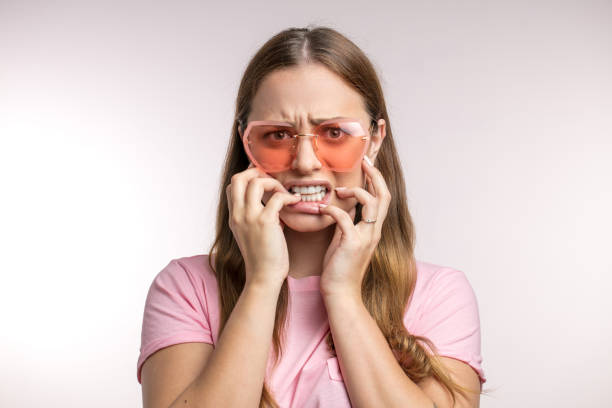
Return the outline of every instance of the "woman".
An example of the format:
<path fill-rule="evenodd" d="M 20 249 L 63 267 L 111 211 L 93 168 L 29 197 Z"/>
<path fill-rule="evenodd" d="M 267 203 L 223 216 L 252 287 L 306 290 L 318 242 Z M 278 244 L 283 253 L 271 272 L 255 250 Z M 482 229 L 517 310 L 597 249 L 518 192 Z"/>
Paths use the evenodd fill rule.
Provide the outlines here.
<path fill-rule="evenodd" d="M 481 384 L 486 381 L 481 366 L 478 308 L 474 294 L 463 272 L 414 260 L 414 229 L 406 204 L 405 187 L 380 84 L 371 63 L 358 47 L 336 31 L 326 28 L 284 30 L 269 40 L 251 60 L 242 79 L 237 97 L 236 117 L 223 172 L 215 241 L 208 254 L 172 260 L 157 276 L 150 288 L 145 308 L 138 372 L 145 407 L 244 407 L 265 406 L 294 407 L 478 407 Z"/>

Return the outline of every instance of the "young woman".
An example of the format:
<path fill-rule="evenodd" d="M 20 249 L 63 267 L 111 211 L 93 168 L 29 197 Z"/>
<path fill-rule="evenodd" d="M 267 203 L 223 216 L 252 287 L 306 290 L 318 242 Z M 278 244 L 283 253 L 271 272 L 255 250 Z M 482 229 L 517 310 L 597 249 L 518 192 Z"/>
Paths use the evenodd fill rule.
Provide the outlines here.
<path fill-rule="evenodd" d="M 481 365 L 479 316 L 476 298 L 463 272 L 414 260 L 414 229 L 406 203 L 405 186 L 380 83 L 370 61 L 355 44 L 331 28 L 288 29 L 271 38 L 252 58 L 241 81 L 236 104 L 236 117 L 223 170 L 215 240 L 208 254 L 174 259 L 154 278 L 146 301 L 137 371 L 142 386 L 144 407 L 427 407 L 477 407 L 485 378 Z"/>

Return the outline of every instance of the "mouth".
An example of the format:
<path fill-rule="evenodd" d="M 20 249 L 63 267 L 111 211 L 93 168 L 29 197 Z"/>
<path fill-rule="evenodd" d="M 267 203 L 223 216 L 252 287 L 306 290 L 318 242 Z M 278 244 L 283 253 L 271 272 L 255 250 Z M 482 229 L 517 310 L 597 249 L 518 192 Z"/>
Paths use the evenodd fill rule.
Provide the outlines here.
<path fill-rule="evenodd" d="M 321 179 L 317 180 L 291 180 L 282 185 L 289 191 L 295 187 L 297 190 L 302 189 L 305 187 L 314 187 L 316 191 L 316 187 L 323 187 L 329 191 L 332 187 L 331 183 L 326 180 Z"/>
<path fill-rule="evenodd" d="M 296 181 L 285 184 L 285 188 L 292 193 L 299 193 L 301 197 L 301 201 L 287 206 L 287 208 L 293 211 L 314 214 L 319 214 L 319 204 L 329 204 L 331 197 L 331 184 L 324 180 L 311 180 L 307 181 Z"/>

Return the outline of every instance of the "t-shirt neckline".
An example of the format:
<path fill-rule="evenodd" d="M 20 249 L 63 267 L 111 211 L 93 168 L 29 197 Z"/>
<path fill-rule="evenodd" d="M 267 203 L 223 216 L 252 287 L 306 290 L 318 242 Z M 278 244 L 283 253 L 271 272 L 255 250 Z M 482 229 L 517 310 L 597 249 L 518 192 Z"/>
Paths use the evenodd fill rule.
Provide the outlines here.
<path fill-rule="evenodd" d="M 288 275 L 287 278 L 289 291 L 293 292 L 316 291 L 320 291 L 320 275 L 314 275 L 308 276 L 301 278 L 295 278 Z"/>

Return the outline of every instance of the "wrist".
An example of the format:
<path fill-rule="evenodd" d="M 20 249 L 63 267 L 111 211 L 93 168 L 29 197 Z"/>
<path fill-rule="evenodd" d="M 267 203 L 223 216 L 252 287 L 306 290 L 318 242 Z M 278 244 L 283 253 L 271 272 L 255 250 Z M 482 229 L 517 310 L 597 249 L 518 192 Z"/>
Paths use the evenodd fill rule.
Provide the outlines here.
<path fill-rule="evenodd" d="M 339 288 L 329 288 L 321 289 L 321 294 L 324 302 L 332 302 L 357 301 L 362 302 L 362 298 L 361 291 L 354 288 L 349 287 L 345 287 Z"/>
<path fill-rule="evenodd" d="M 247 278 L 245 283 L 244 290 L 247 290 L 272 294 L 280 292 L 283 282 L 284 281 L 280 281 L 271 279 L 251 278 Z"/>

